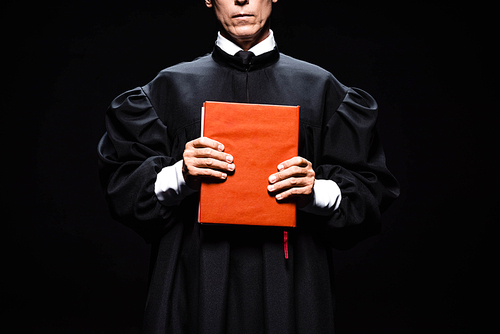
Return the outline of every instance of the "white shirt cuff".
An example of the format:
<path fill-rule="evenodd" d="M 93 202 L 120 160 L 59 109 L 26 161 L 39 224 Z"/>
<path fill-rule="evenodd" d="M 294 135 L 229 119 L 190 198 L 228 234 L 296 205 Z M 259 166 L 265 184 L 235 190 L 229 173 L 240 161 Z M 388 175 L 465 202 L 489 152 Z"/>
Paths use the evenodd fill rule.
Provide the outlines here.
<path fill-rule="evenodd" d="M 340 189 L 334 181 L 330 180 L 316 179 L 313 190 L 314 190 L 314 195 L 313 199 L 309 204 L 299 210 L 306 212 L 324 216 L 329 215 L 339 208 L 342 197 Z"/>
<path fill-rule="evenodd" d="M 181 160 L 174 164 L 175 165 L 165 167 L 157 174 L 157 178 L 155 184 L 155 193 L 158 199 L 163 205 L 170 206 L 178 205 L 184 198 L 196 192 L 196 190 L 192 189 L 186 185 L 182 171 L 183 161 Z"/>

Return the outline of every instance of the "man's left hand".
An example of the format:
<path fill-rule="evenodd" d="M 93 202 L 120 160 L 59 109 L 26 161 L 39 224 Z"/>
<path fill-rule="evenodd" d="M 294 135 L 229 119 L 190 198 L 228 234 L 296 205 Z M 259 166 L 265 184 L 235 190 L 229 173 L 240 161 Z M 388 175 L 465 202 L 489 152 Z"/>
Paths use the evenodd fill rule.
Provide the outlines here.
<path fill-rule="evenodd" d="M 278 201 L 282 201 L 286 199 L 295 199 L 298 207 L 300 208 L 305 206 L 313 199 L 313 188 L 315 181 L 315 173 L 310 162 L 306 159 L 301 157 L 295 157 L 278 164 L 278 172 L 269 176 L 269 180 L 268 191 L 274 194 L 276 194 L 275 197 Z"/>

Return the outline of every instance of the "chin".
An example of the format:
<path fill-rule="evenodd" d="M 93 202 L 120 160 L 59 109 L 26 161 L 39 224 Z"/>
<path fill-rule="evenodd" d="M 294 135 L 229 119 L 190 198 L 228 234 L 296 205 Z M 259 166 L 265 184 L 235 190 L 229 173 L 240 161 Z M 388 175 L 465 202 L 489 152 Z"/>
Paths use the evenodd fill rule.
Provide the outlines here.
<path fill-rule="evenodd" d="M 241 27 L 234 29 L 232 33 L 233 37 L 234 38 L 238 39 L 245 40 L 251 39 L 258 35 L 261 29 L 255 29 L 255 27 Z"/>

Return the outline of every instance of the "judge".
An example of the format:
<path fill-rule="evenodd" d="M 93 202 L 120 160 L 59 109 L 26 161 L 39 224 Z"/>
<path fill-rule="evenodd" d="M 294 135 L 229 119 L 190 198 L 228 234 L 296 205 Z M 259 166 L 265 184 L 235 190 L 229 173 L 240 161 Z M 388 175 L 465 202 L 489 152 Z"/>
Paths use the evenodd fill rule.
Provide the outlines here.
<path fill-rule="evenodd" d="M 319 67 L 293 58 L 279 52 L 270 25 L 270 16 L 274 0 L 205 0 L 206 6 L 215 12 L 220 30 L 212 52 L 191 62 L 183 63 L 164 69 L 148 84 L 123 93 L 112 102 L 106 114 L 106 131 L 98 146 L 101 179 L 112 216 L 132 228 L 152 245 L 151 274 L 144 319 L 144 333 L 330 333 L 334 332 L 333 247 L 348 247 L 379 230 L 381 213 L 399 194 L 398 184 L 386 166 L 384 153 L 376 131 L 377 104 L 371 96 L 362 90 L 344 86 L 330 73 Z M 233 225 L 202 225 L 197 223 L 200 183 L 212 179 L 223 180 L 239 166 L 222 142 L 200 137 L 200 108 L 206 100 L 281 105 L 300 105 L 299 154 L 280 163 L 265 185 L 278 201 L 297 201 L 297 227 L 289 229 L 289 256 L 283 256 L 283 228 Z"/>

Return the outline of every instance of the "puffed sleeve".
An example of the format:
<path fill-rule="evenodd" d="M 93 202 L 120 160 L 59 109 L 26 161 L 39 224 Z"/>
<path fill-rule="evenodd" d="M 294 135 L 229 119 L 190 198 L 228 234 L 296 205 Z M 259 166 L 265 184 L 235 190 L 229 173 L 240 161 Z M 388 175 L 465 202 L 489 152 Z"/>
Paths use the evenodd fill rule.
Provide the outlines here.
<path fill-rule="evenodd" d="M 107 131 L 98 144 L 98 158 L 101 183 L 113 218 L 132 228 L 148 241 L 151 231 L 164 228 L 173 209 L 160 204 L 154 191 L 156 177 L 163 167 L 174 164 L 175 160 L 171 156 L 171 147 L 166 127 L 159 118 L 150 101 L 142 88 L 137 88 L 126 92 L 116 98 L 111 104 L 107 111 L 105 121 Z"/>
<path fill-rule="evenodd" d="M 327 117 L 322 135 L 322 150 L 321 160 L 316 170 L 316 178 L 333 180 L 340 187 L 342 198 L 340 206 L 331 216 L 325 218 L 326 232 L 337 248 L 348 248 L 366 237 L 376 234 L 380 229 L 381 214 L 399 195 L 399 186 L 397 181 L 387 168 L 385 156 L 376 128 L 378 109 L 376 101 L 367 93 L 362 90 L 354 88 L 348 88 L 342 102 L 335 111 L 326 113 Z"/>

